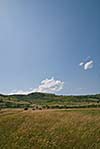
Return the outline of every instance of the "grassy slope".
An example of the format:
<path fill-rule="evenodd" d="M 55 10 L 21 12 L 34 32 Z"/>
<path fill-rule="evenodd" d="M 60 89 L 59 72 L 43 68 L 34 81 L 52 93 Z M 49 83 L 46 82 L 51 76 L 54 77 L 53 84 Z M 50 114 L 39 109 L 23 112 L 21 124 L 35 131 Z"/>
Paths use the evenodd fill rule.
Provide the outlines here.
<path fill-rule="evenodd" d="M 30 110 L 26 111 L 20 110 L 2 110 L 0 113 L 0 149 L 52 149 L 99 149 L 100 147 L 100 109 L 87 109 L 83 110 L 59 110 L 39 111 L 34 111 Z"/>
<path fill-rule="evenodd" d="M 57 105 L 83 105 L 96 104 L 100 105 L 100 95 L 98 94 L 99 95 L 79 96 L 58 96 L 53 94 L 37 93 L 32 93 L 34 94 L 24 95 L 18 95 L 8 96 L 0 95 L 0 107 L 19 107 L 30 106 L 34 104 L 39 105 L 50 105 L 48 106 Z"/>

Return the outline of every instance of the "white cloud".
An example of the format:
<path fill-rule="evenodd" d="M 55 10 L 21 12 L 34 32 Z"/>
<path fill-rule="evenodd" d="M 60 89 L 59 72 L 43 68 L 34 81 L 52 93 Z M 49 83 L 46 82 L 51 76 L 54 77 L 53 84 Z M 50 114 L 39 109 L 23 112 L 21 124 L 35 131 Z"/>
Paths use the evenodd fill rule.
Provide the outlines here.
<path fill-rule="evenodd" d="M 83 66 L 84 70 L 92 69 L 94 65 L 94 61 L 92 60 L 90 60 L 86 62 L 80 62 L 79 66 Z"/>
<path fill-rule="evenodd" d="M 84 69 L 85 70 L 92 69 L 94 65 L 94 64 L 93 60 L 88 61 L 86 64 L 85 62 Z"/>
<path fill-rule="evenodd" d="M 63 89 L 64 82 L 59 80 L 55 80 L 53 77 L 50 79 L 46 79 L 42 81 L 41 82 L 41 83 L 38 87 L 34 89 L 30 88 L 30 89 L 26 91 L 22 90 L 17 90 L 19 91 L 15 90 L 14 90 L 10 93 L 8 94 L 10 95 L 17 94 L 15 95 L 22 94 L 20 95 L 25 95 L 35 92 L 40 92 L 49 93 L 53 93 L 59 91 Z"/>
<path fill-rule="evenodd" d="M 40 82 L 42 83 L 37 87 L 39 88 L 34 89 L 34 92 L 48 92 L 46 93 L 51 92 L 55 92 L 59 91 L 63 89 L 64 82 L 59 80 L 55 80 L 53 77 L 50 79 L 46 79 Z"/>
<path fill-rule="evenodd" d="M 83 66 L 85 64 L 82 62 L 80 62 L 79 66 Z"/>
<path fill-rule="evenodd" d="M 22 95 L 26 95 L 32 93 L 34 91 L 29 91 L 19 90 L 17 91 L 13 91 L 7 95 L 15 95 L 13 94 L 20 95 L 18 94 Z"/>

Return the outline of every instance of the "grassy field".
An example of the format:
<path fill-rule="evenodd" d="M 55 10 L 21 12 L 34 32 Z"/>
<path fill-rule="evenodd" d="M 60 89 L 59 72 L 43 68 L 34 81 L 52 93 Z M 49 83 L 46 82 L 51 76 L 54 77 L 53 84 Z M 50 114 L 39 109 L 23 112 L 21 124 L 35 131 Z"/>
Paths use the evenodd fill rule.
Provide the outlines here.
<path fill-rule="evenodd" d="M 0 113 L 0 149 L 100 149 L 100 109 L 96 108 L 97 109 L 76 109 L 70 110 L 72 109 L 64 110 L 44 110 L 38 111 L 40 110 L 32 111 L 31 109 L 26 111 L 18 109 L 14 110 L 13 109 L 5 110 L 1 110 Z"/>
<path fill-rule="evenodd" d="M 77 96 L 65 96 L 52 94 L 42 93 L 30 93 L 32 94 L 24 95 L 0 95 L 0 108 L 23 108 L 28 107 L 30 108 L 40 106 L 43 108 L 48 108 L 55 109 L 53 108 L 59 109 L 64 108 L 62 109 L 69 108 L 84 108 L 82 107 L 87 108 L 87 107 L 89 108 L 100 107 L 100 94 L 93 95 Z"/>

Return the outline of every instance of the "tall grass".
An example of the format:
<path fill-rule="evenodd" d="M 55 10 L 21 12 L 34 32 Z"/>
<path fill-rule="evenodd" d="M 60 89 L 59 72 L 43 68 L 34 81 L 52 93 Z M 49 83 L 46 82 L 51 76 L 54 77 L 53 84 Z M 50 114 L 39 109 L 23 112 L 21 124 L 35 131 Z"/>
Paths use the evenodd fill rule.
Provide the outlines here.
<path fill-rule="evenodd" d="M 94 110 L 94 109 L 85 110 L 81 109 L 83 110 L 54 110 L 34 111 L 30 110 L 26 111 L 22 110 L 7 110 L 1 113 L 0 114 L 0 149 L 99 149 L 100 147 L 100 110 L 98 109 Z"/>

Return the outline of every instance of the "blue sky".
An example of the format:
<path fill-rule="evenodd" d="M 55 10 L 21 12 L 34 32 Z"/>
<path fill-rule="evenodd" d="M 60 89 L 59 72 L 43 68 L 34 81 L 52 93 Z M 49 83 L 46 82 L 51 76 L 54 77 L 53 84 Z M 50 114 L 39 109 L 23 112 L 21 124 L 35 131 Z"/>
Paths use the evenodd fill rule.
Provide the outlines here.
<path fill-rule="evenodd" d="M 15 92 L 23 92 L 39 91 L 54 92 L 58 94 L 87 94 L 100 93 L 100 0 L 0 0 L 0 93 L 5 93 L 7 94 Z"/>

